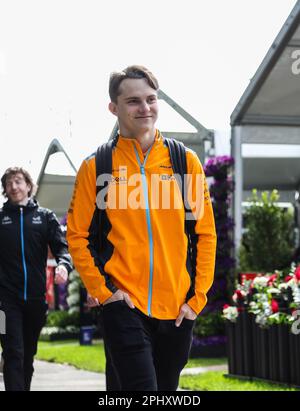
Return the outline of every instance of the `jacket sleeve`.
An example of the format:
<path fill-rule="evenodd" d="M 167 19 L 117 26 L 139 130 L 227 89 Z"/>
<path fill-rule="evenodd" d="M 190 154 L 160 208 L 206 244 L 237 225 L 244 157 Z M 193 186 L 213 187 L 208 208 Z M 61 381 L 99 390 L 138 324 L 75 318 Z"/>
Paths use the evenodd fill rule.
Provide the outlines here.
<path fill-rule="evenodd" d="M 64 233 L 63 234 L 62 228 L 56 217 L 56 216 L 53 212 L 49 210 L 47 217 L 48 221 L 47 227 L 48 235 L 48 243 L 50 247 L 51 251 L 55 258 L 58 265 L 64 265 L 69 273 L 71 272 L 73 268 L 70 255 L 68 251 L 68 248 Z"/>
<path fill-rule="evenodd" d="M 110 277 L 104 271 L 104 267 L 100 262 L 96 239 L 99 232 L 96 203 L 96 182 L 95 157 L 88 160 L 84 160 L 77 174 L 73 195 L 68 213 L 67 226 L 67 239 L 71 255 L 76 269 L 80 275 L 83 282 L 89 293 L 101 303 L 108 299 L 117 289 L 111 281 Z"/>
<path fill-rule="evenodd" d="M 207 302 L 207 293 L 212 285 L 214 277 L 217 239 L 213 211 L 209 192 L 204 172 L 199 159 L 195 153 L 187 150 L 187 169 L 190 176 L 190 184 L 187 186 L 192 189 L 192 194 L 193 202 L 191 206 L 196 221 L 195 226 L 195 234 L 198 236 L 196 248 L 196 264 L 195 287 L 195 293 L 187 302 L 190 307 L 198 314 L 203 310 Z"/>

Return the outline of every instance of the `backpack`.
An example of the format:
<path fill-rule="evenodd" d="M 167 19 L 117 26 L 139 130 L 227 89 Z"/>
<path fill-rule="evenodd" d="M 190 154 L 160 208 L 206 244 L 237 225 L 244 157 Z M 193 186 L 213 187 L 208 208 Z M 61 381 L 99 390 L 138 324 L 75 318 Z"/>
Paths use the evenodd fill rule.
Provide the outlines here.
<path fill-rule="evenodd" d="M 184 198 L 185 188 L 185 176 L 187 172 L 186 150 L 184 144 L 174 139 L 163 137 L 164 142 L 169 150 L 172 167 L 174 174 L 181 177 L 182 184 L 180 184 L 182 197 L 185 210 L 185 213 L 191 212 L 190 207 L 186 203 Z M 97 148 L 96 155 L 96 182 L 99 175 L 112 173 L 112 152 L 118 140 L 118 136 L 115 137 Z M 190 292 L 193 294 L 194 290 L 194 283 L 196 271 L 196 248 L 198 239 L 198 235 L 195 232 L 195 220 L 189 220 L 185 219 L 185 230 L 188 240 L 188 249 L 189 259 L 188 263 L 190 264 L 192 284 Z M 101 225 L 104 210 L 98 208 L 99 220 L 99 228 Z M 103 189 L 107 187 L 108 183 L 107 180 L 102 187 L 97 185 L 96 190 L 96 194 Z M 100 247 L 101 245 L 101 238 L 99 238 Z M 101 237 L 101 230 L 99 230 L 99 234 Z"/>

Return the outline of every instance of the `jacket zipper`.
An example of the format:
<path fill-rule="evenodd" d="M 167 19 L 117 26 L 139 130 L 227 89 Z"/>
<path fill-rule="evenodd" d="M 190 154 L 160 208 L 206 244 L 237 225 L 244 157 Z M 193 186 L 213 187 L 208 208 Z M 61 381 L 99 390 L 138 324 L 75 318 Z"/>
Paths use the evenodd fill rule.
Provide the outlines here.
<path fill-rule="evenodd" d="M 27 298 L 27 269 L 25 256 L 24 237 L 24 224 L 23 213 L 23 209 L 21 206 L 20 211 L 20 220 L 21 238 L 21 246 L 22 256 L 22 260 L 24 275 L 24 299 L 26 302 Z"/>
<path fill-rule="evenodd" d="M 149 272 L 150 272 L 149 276 L 148 297 L 148 304 L 147 309 L 149 317 L 152 317 L 151 306 L 152 301 L 153 285 L 153 238 L 151 222 L 150 215 L 150 211 L 148 193 L 148 186 L 146 177 L 145 172 L 145 167 L 148 156 L 151 150 L 152 146 L 149 149 L 144 159 L 143 163 L 141 163 L 137 149 L 134 144 L 134 148 L 137 159 L 142 177 L 142 182 L 145 202 L 146 210 L 147 227 L 149 240 L 149 245 L 150 263 Z"/>

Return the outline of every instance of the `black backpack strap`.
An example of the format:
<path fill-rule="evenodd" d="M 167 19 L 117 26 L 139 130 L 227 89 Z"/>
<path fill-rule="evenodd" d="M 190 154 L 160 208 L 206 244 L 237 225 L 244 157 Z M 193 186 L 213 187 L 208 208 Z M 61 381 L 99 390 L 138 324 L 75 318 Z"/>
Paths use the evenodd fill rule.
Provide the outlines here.
<path fill-rule="evenodd" d="M 181 180 L 182 181 L 178 181 L 181 189 L 183 201 L 184 199 L 184 179 L 187 172 L 186 152 L 184 144 L 174 139 L 164 138 L 164 140 L 169 150 L 172 167 L 174 172 L 176 176 L 180 176 Z"/>
<path fill-rule="evenodd" d="M 108 179 L 105 179 L 102 184 L 99 184 L 98 177 L 104 174 L 107 175 L 112 175 L 112 155 L 113 149 L 117 143 L 118 139 L 118 135 L 116 137 L 103 144 L 99 146 L 96 152 L 95 160 L 96 164 L 96 197 L 100 191 L 107 188 L 109 182 Z M 100 195 L 99 198 L 97 196 L 96 206 L 98 211 L 97 215 L 99 231 L 98 239 L 100 248 L 102 243 L 102 235 L 104 235 L 104 217 L 105 209 L 101 206 L 99 209 L 99 202 L 102 198 Z"/>
<path fill-rule="evenodd" d="M 191 216 L 191 211 L 190 207 L 185 198 L 185 194 L 187 182 L 186 179 L 187 171 L 186 150 L 184 144 L 174 139 L 164 137 L 165 143 L 169 150 L 172 167 L 177 179 L 181 190 L 183 202 L 186 216 L 188 212 Z M 196 271 L 197 246 L 198 236 L 195 232 L 195 226 L 196 222 L 195 219 L 185 219 L 185 230 L 188 240 L 188 252 L 191 265 L 192 282 L 191 287 L 187 296 L 187 301 L 194 293 L 194 287 Z M 180 176 L 180 182 L 178 176 Z"/>
<path fill-rule="evenodd" d="M 109 181 L 106 181 L 102 184 L 98 185 L 98 178 L 100 175 L 107 174 L 112 175 L 112 153 L 113 149 L 117 143 L 118 139 L 118 135 L 116 137 L 103 144 L 99 146 L 96 152 L 96 159 L 95 157 L 96 165 L 96 195 L 102 189 L 107 187 Z"/>
<path fill-rule="evenodd" d="M 99 176 L 103 174 L 111 174 L 112 172 L 112 151 L 115 144 L 114 145 L 114 140 L 109 140 L 109 141 L 99 146 L 96 152 L 96 183 L 97 181 Z M 97 185 L 97 193 L 99 192 L 102 187 Z"/>

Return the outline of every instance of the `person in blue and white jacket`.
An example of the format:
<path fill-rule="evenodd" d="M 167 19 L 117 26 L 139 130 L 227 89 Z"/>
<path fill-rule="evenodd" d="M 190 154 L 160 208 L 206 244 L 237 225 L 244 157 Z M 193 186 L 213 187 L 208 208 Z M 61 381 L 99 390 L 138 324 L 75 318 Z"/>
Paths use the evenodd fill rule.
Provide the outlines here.
<path fill-rule="evenodd" d="M 41 330 L 45 323 L 48 306 L 45 299 L 46 289 L 46 269 L 48 250 L 48 244 L 58 264 L 55 273 L 55 283 L 61 284 L 67 281 L 68 274 L 72 269 L 71 259 L 68 250 L 64 234 L 55 215 L 51 210 L 40 207 L 36 201 L 31 198 L 34 185 L 30 174 L 22 168 L 14 167 L 6 170 L 1 179 L 4 197 L 7 197 L 7 201 L 0 210 L 0 310 L 5 313 L 6 325 L 5 334 L 0 334 L 4 363 L 3 374 L 6 391 L 29 391 L 34 370 L 33 365 L 34 357 L 36 353 L 38 340 Z"/>

